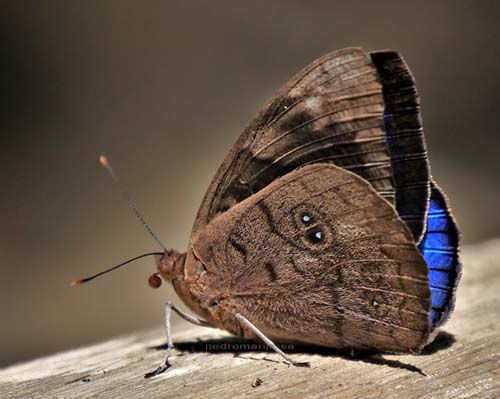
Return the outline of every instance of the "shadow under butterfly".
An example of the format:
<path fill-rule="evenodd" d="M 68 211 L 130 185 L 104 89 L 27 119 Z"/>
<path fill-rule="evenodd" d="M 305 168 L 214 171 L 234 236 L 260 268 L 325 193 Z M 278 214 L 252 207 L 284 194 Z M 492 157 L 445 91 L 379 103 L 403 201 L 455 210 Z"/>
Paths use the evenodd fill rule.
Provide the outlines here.
<path fill-rule="evenodd" d="M 198 317 L 187 315 L 169 302 L 166 307 L 167 349 L 162 364 L 146 377 L 157 375 L 169 367 L 168 356 L 173 345 L 170 332 L 171 309 L 193 324 L 224 329 L 241 338 L 262 340 L 293 364 L 300 365 L 280 350 L 276 344 L 316 345 L 330 348 L 378 352 L 417 353 L 432 341 L 453 310 L 457 285 L 460 278 L 459 233 L 444 195 L 431 176 L 422 127 L 417 93 L 412 75 L 402 57 L 395 51 L 366 52 L 358 48 L 347 48 L 330 53 L 315 61 L 292 78 L 265 106 L 244 131 L 230 150 L 209 187 L 197 214 L 187 252 L 167 251 L 156 256 L 158 274 L 171 283 L 178 295 Z M 150 285 L 156 288 L 162 283 L 156 274 L 150 278 Z"/>

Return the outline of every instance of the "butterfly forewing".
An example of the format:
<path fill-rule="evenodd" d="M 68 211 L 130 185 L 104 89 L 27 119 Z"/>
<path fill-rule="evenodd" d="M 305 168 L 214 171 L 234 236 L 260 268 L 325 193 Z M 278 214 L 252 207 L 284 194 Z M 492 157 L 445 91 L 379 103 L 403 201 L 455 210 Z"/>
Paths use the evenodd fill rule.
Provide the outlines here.
<path fill-rule="evenodd" d="M 312 63 L 287 83 L 267 104 L 245 130 L 231 150 L 216 175 L 205 197 L 195 223 L 195 231 L 214 217 L 267 186 L 274 180 L 301 166 L 319 162 L 332 162 L 356 172 L 372 183 L 377 190 L 391 202 L 394 197 L 394 191 L 389 152 L 385 139 L 383 116 L 384 106 L 382 90 L 376 69 L 368 55 L 360 49 L 345 49 L 328 54 Z"/>
<path fill-rule="evenodd" d="M 385 107 L 384 112 L 384 125 L 386 133 L 386 140 L 389 148 L 396 195 L 395 201 L 399 216 L 406 222 L 418 243 L 424 232 L 426 221 L 426 215 L 430 194 L 430 172 L 419 107 L 419 101 L 413 77 L 406 63 L 398 53 L 393 51 L 378 51 L 370 54 L 377 69 L 383 89 Z"/>
<path fill-rule="evenodd" d="M 263 189 L 278 177 L 283 176 L 297 168 L 316 163 L 333 163 L 362 177 L 370 183 L 380 195 L 400 209 L 417 239 L 422 234 L 428 197 L 428 176 L 425 150 L 420 125 L 404 122 L 413 117 L 418 123 L 419 117 L 417 99 L 411 76 L 403 61 L 394 52 L 381 52 L 370 55 L 357 48 L 349 48 L 330 53 L 315 61 L 290 80 L 266 105 L 245 130 L 227 156 L 210 186 L 196 219 L 194 231 L 206 224 L 217 215 Z M 401 143 L 409 140 L 416 144 L 406 153 L 401 153 Z M 423 162 L 421 174 L 410 173 L 416 162 Z"/>

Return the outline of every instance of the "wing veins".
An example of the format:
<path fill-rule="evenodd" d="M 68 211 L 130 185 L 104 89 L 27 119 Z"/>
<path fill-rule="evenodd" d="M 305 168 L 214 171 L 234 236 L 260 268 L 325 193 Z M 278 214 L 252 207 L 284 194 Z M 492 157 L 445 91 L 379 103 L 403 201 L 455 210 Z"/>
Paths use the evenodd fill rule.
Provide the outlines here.
<path fill-rule="evenodd" d="M 328 141 L 343 135 L 347 133 L 340 133 L 340 134 L 332 136 L 323 137 L 323 138 L 306 143 L 298 147 L 292 149 L 279 157 L 275 158 L 271 163 L 262 168 L 258 171 L 246 181 L 240 180 L 240 184 L 249 184 L 255 180 L 258 176 L 271 167 L 281 161 L 282 161 L 292 154 L 293 154 L 303 149 L 325 141 Z M 374 136 L 366 138 L 361 139 L 351 140 L 335 143 L 331 143 L 337 145 L 344 145 L 354 143 L 367 143 L 382 142 L 385 140 L 384 136 Z"/>

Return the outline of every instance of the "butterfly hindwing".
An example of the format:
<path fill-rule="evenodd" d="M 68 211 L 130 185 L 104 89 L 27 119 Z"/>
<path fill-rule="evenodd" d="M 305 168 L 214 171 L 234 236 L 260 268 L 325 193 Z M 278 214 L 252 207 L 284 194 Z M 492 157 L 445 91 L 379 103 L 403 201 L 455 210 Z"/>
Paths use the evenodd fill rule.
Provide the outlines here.
<path fill-rule="evenodd" d="M 219 292 L 222 299 L 219 304 L 229 313 L 236 309 L 255 324 L 264 334 L 278 342 L 299 342 L 341 348 L 352 348 L 383 351 L 419 351 L 428 338 L 430 299 L 426 265 L 415 245 L 412 234 L 397 214 L 393 206 L 386 201 L 364 180 L 352 173 L 330 164 L 316 164 L 301 168 L 275 180 L 256 194 L 242 201 L 226 212 L 217 216 L 192 238 L 192 249 L 207 270 L 206 292 Z"/>
<path fill-rule="evenodd" d="M 448 200 L 436 183 L 431 182 L 431 195 L 427 219 L 427 225 L 425 234 L 418 247 L 422 254 L 429 268 L 429 281 L 432 299 L 432 308 L 430 314 L 431 330 L 435 330 L 447 320 L 454 308 L 456 290 L 461 274 L 461 266 L 459 250 L 460 236 L 458 229 L 448 205 Z"/>

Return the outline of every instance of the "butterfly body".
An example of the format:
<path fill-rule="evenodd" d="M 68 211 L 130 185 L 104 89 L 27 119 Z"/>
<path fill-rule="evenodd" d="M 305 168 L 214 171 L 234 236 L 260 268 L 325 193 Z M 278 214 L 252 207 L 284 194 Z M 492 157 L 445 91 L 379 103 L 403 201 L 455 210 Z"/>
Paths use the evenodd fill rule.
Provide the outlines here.
<path fill-rule="evenodd" d="M 173 251 L 157 260 L 159 273 L 166 280 L 171 281 L 178 295 L 189 308 L 209 324 L 245 338 L 257 339 L 255 331 L 239 322 L 237 315 L 242 315 L 267 337 L 277 343 L 312 344 L 336 348 L 391 352 L 420 352 L 452 312 L 461 267 L 458 253 L 459 233 L 444 196 L 431 177 L 413 79 L 405 63 L 396 52 L 385 51 L 368 54 L 360 49 L 343 49 L 322 57 L 300 72 L 274 96 L 241 135 L 225 159 L 207 191 L 196 218 L 188 250 L 184 255 Z"/>

